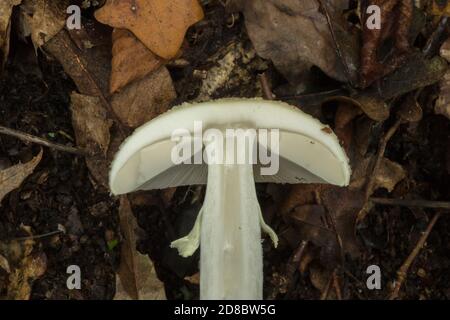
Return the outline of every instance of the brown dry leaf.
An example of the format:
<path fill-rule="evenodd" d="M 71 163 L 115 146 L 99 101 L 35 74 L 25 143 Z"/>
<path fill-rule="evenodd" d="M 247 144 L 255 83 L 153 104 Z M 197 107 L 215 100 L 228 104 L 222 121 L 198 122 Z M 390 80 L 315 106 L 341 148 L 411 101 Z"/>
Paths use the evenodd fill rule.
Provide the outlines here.
<path fill-rule="evenodd" d="M 141 42 L 154 53 L 163 58 L 170 59 L 176 56 L 183 42 L 187 29 L 194 24 L 203 19 L 204 15 L 202 8 L 197 0 L 108 0 L 106 4 L 97 11 L 95 15 L 98 21 L 116 28 L 127 29 L 134 33 Z"/>
<path fill-rule="evenodd" d="M 391 192 L 399 182 L 406 178 L 406 172 L 402 166 L 384 157 L 381 162 L 380 167 L 376 175 L 375 184 L 373 190 L 374 191 L 380 188 L 384 188 Z M 350 190 L 359 190 L 364 187 L 366 183 L 369 167 L 370 169 L 374 160 L 374 156 L 372 156 L 358 162 L 358 163 L 354 169 L 350 185 Z"/>
<path fill-rule="evenodd" d="M 0 254 L 6 258 L 10 269 L 8 280 L 6 285 L 7 289 L 7 299 L 12 300 L 28 300 L 30 296 L 32 283 L 44 274 L 47 268 L 47 256 L 43 253 L 33 252 L 35 241 L 30 239 L 22 241 L 13 241 L 6 243 L 0 242 Z M 31 236 L 30 227 L 24 227 L 23 229 Z"/>
<path fill-rule="evenodd" d="M 408 51 L 410 46 L 409 41 L 410 30 L 412 23 L 414 5 L 412 1 L 396 0 L 369 0 L 362 9 L 363 15 L 363 45 L 361 49 L 361 82 L 363 87 L 370 86 L 372 83 L 390 73 L 401 65 L 405 59 L 405 55 Z M 381 11 L 381 19 L 382 25 L 380 29 L 369 29 L 366 21 L 368 17 L 366 13 L 366 8 L 371 5 L 376 5 L 380 7 Z M 391 37 L 395 40 L 393 51 L 392 49 L 387 56 L 380 58 L 380 48 L 386 40 Z"/>
<path fill-rule="evenodd" d="M 138 227 L 137 223 L 132 211 L 129 201 L 126 196 L 122 196 L 120 202 L 119 215 L 121 228 L 124 238 L 121 251 L 122 252 L 120 265 L 117 279 L 115 300 L 166 300 L 165 291 L 163 283 L 158 278 L 154 266 L 148 256 L 140 254 L 136 249 L 136 231 Z"/>
<path fill-rule="evenodd" d="M 440 16 L 443 15 L 450 16 L 450 4 L 448 0 L 432 0 L 431 13 L 431 14 Z"/>
<path fill-rule="evenodd" d="M 172 101 L 176 98 L 176 94 L 171 77 L 166 67 L 162 67 L 140 80 L 136 81 L 127 86 L 121 91 L 114 94 L 111 101 L 112 107 L 115 113 L 123 123 L 130 127 L 135 128 L 149 121 L 158 115 L 163 113 L 168 110 Z"/>
<path fill-rule="evenodd" d="M 20 25 L 22 36 L 26 37 L 31 36 L 35 48 L 38 48 L 48 41 L 64 28 L 66 21 L 66 10 L 69 2 L 66 0 L 55 1 L 51 0 L 23 0 L 21 8 L 21 21 Z"/>
<path fill-rule="evenodd" d="M 440 81 L 448 69 L 448 63 L 442 58 L 437 56 L 431 59 L 425 59 L 419 51 L 410 55 L 403 65 L 394 72 L 383 79 L 379 86 L 373 86 L 365 92 L 366 95 L 371 96 L 377 96 L 385 101 L 394 98 L 411 91 L 431 85 Z"/>
<path fill-rule="evenodd" d="M 44 46 L 45 51 L 48 52 L 60 62 L 63 67 L 65 72 L 73 79 L 80 93 L 90 96 L 102 97 L 104 102 L 109 93 L 109 78 L 111 70 L 111 50 L 110 45 L 105 44 L 82 50 L 76 45 L 69 34 L 66 30 L 63 30 Z M 98 28 L 100 24 L 96 23 L 91 26 L 91 28 Z"/>
<path fill-rule="evenodd" d="M 108 120 L 106 112 L 101 106 L 99 99 L 96 97 L 91 97 L 73 92 L 71 95 L 71 99 L 72 121 L 76 136 L 77 144 L 88 150 L 93 154 L 100 153 L 106 155 L 110 141 L 110 129 L 112 125 L 112 121 Z"/>
<path fill-rule="evenodd" d="M 0 3 L 0 72 L 1 72 L 7 59 L 9 53 L 10 33 L 11 26 L 10 21 L 11 16 L 13 7 L 19 5 L 23 0 L 2 0 Z"/>
<path fill-rule="evenodd" d="M 360 211 L 364 204 L 364 194 L 360 192 L 332 186 L 322 186 L 320 197 L 322 205 L 310 204 L 296 206 L 295 210 L 290 213 L 290 217 L 295 225 L 303 240 L 310 241 L 323 249 L 322 256 L 330 262 L 339 258 L 340 246 L 337 240 L 339 237 L 344 252 L 356 257 L 359 252 L 359 248 L 356 237 L 355 225 L 358 212 Z"/>
<path fill-rule="evenodd" d="M 316 195 L 321 189 L 321 185 L 317 184 L 295 184 L 297 185 L 292 185 L 291 189 L 288 194 L 282 202 L 280 207 L 280 211 L 283 216 L 287 215 L 298 207 L 303 205 L 310 204 L 314 204 L 316 199 Z"/>
<path fill-rule="evenodd" d="M 440 114 L 450 119 L 450 73 L 448 70 L 440 82 L 440 91 L 438 100 L 436 101 L 435 110 L 436 114 Z M 440 49 L 440 55 L 449 62 L 450 60 L 450 39 L 447 39 Z"/>
<path fill-rule="evenodd" d="M 77 144 L 90 152 L 93 156 L 87 157 L 86 160 L 87 165 L 94 178 L 104 186 L 108 186 L 108 171 L 107 158 L 111 137 L 110 130 L 112 126 L 112 120 L 107 119 L 107 114 L 104 108 L 102 108 L 99 98 L 79 94 L 74 92 L 71 97 L 72 122 L 75 133 Z"/>
<path fill-rule="evenodd" d="M 130 32 L 124 29 L 114 29 L 112 37 L 113 41 L 112 56 L 113 54 L 110 84 L 110 94 L 120 90 L 128 84 L 136 80 L 142 79 L 142 78 L 162 65 L 164 61 L 151 52 L 149 49 Z"/>
<path fill-rule="evenodd" d="M 360 252 L 360 250 L 356 236 L 356 220 L 358 214 L 365 204 L 365 197 L 363 192 L 356 191 L 345 188 L 333 186 L 327 186 L 321 194 L 322 203 L 328 211 L 328 213 L 333 219 L 335 224 L 334 228 L 339 237 L 342 242 L 342 248 L 344 252 L 356 257 Z"/>
<path fill-rule="evenodd" d="M 2 255 L 0 253 L 0 268 L 1 268 L 8 273 L 12 272 L 11 271 L 10 265 L 8 260 Z"/>
<path fill-rule="evenodd" d="M 272 60 L 277 69 L 293 84 L 297 84 L 301 82 L 306 74 L 312 66 L 317 66 L 331 77 L 341 81 L 347 80 L 343 65 L 337 54 L 326 16 L 320 12 L 318 0 L 268 0 L 264 1 L 256 0 L 235 0 L 237 6 L 244 13 L 246 25 L 249 36 L 259 55 L 264 58 Z M 342 0 L 328 1 L 328 6 L 333 12 L 342 13 L 342 9 L 348 7 L 348 1 Z"/>
<path fill-rule="evenodd" d="M 450 119 L 450 72 L 447 72 L 442 80 L 441 79 L 440 86 L 440 94 L 438 100 L 436 101 L 435 110 L 436 114 L 440 114 Z"/>
<path fill-rule="evenodd" d="M 18 164 L 4 170 L 0 171 L 0 203 L 7 194 L 20 186 L 23 182 L 34 170 L 41 160 L 43 153 L 42 149 L 39 154 L 30 161 L 24 164 Z"/>

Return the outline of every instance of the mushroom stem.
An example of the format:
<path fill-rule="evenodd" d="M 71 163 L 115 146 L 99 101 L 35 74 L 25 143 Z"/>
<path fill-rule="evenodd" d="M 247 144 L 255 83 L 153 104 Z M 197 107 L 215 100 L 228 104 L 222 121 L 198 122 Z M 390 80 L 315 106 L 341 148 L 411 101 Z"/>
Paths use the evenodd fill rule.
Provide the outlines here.
<path fill-rule="evenodd" d="M 264 222 L 256 193 L 253 169 L 253 164 L 249 161 L 243 164 L 209 164 L 206 194 L 203 206 L 192 231 L 185 237 L 173 242 L 171 246 L 177 248 L 180 254 L 185 257 L 192 255 L 200 244 L 201 249 L 200 266 L 200 298 L 206 300 L 216 299 L 220 300 L 237 299 L 248 299 L 255 300 L 262 299 L 263 293 L 263 264 L 261 238 L 261 228 L 269 234 L 276 247 L 278 239 L 274 231 Z M 238 148 L 238 151 L 247 152 Z M 246 156 L 252 155 L 250 151 Z M 253 157 L 245 157 L 249 160 Z"/>
<path fill-rule="evenodd" d="M 262 299 L 263 272 L 260 217 L 261 213 L 256 194 L 252 165 L 208 165 L 208 181 L 201 224 L 200 295 L 201 299 Z"/>

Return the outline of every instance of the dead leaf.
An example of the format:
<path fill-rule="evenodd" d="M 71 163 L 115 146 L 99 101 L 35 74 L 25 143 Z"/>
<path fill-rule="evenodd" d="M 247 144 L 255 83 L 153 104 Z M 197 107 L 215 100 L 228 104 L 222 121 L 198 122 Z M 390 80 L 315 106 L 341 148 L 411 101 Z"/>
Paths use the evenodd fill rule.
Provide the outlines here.
<path fill-rule="evenodd" d="M 24 164 L 19 164 L 11 167 L 4 170 L 0 171 L 0 202 L 10 192 L 19 187 L 23 182 L 34 170 L 41 160 L 43 153 L 42 149 L 39 154 L 30 161 Z"/>
<path fill-rule="evenodd" d="M 415 95 L 411 94 L 407 95 L 405 99 L 402 103 L 398 111 L 398 115 L 403 121 L 404 122 L 419 122 L 423 117 L 423 111 L 416 98 Z"/>
<path fill-rule="evenodd" d="M 67 30 L 63 30 L 44 46 L 44 50 L 48 52 L 60 62 L 63 67 L 65 72 L 73 79 L 80 93 L 90 96 L 103 97 L 105 102 L 109 92 L 109 79 L 111 71 L 111 49 L 109 44 L 105 44 L 82 50 L 73 42 Z M 97 28 L 99 24 L 95 23 L 91 28 Z"/>
<path fill-rule="evenodd" d="M 2 0 L 0 3 L 0 74 L 7 60 L 9 52 L 10 34 L 11 25 L 10 20 L 13 8 L 15 6 L 19 5 L 23 0 Z"/>
<path fill-rule="evenodd" d="M 66 21 L 66 11 L 69 2 L 66 0 L 57 1 L 47 0 L 23 0 L 21 8 L 21 28 L 22 36 L 25 37 L 31 36 L 35 48 L 38 48 L 50 40 L 64 28 Z"/>
<path fill-rule="evenodd" d="M 322 248 L 321 257 L 327 263 L 336 263 L 340 257 L 340 244 L 344 252 L 356 257 L 359 253 L 359 246 L 356 237 L 356 232 L 355 227 L 357 214 L 364 205 L 364 195 L 362 192 L 331 186 L 322 186 L 321 190 L 319 193 L 321 205 L 315 204 L 302 204 L 296 205 L 294 210 L 290 212 L 289 217 L 294 224 L 297 231 L 301 236 L 301 240 L 307 240 Z M 294 199 L 291 195 L 289 198 Z"/>
<path fill-rule="evenodd" d="M 159 67 L 163 64 L 163 60 L 159 58 L 155 55 L 146 47 L 130 32 L 124 29 L 114 29 L 112 37 L 113 41 L 112 56 L 113 54 L 110 84 L 110 93 L 113 93 L 121 89 L 133 81 L 141 79 Z"/>
<path fill-rule="evenodd" d="M 176 94 L 171 77 L 166 67 L 162 67 L 140 80 L 136 81 L 127 86 L 121 91 L 114 94 L 111 101 L 112 107 L 116 115 L 119 117 L 120 121 L 130 127 L 135 128 L 149 121 L 158 115 L 163 113 L 168 110 L 172 101 L 176 98 Z"/>
<path fill-rule="evenodd" d="M 450 72 L 447 72 L 444 76 L 440 83 L 440 93 L 435 106 L 435 112 L 436 114 L 440 114 L 450 119 Z"/>
<path fill-rule="evenodd" d="M 114 300 L 166 300 L 165 291 L 163 283 L 158 278 L 154 266 L 148 256 L 140 254 L 136 249 L 136 231 L 138 227 L 137 223 L 132 211 L 129 201 L 126 196 L 122 196 L 120 202 L 119 215 L 121 228 L 124 238 L 121 251 L 122 252 L 121 259 L 116 286 L 116 295 Z"/>
<path fill-rule="evenodd" d="M 244 14 L 248 34 L 259 55 L 264 58 L 272 60 L 277 69 L 293 84 L 299 84 L 312 66 L 317 66 L 331 77 L 341 81 L 347 80 L 343 65 L 338 57 L 326 16 L 319 11 L 319 2 L 315 0 L 269 0 L 265 1 L 253 0 L 238 0 L 238 6 Z M 328 6 L 337 12 L 348 5 L 348 1 L 333 1 L 333 5 Z"/>
<path fill-rule="evenodd" d="M 373 189 L 374 191 L 380 188 L 384 188 L 390 192 L 392 191 L 399 182 L 406 178 L 406 172 L 402 166 L 386 158 L 382 158 L 380 166 L 375 178 L 375 184 Z M 374 160 L 374 155 L 358 162 L 353 172 L 351 182 L 349 188 L 353 190 L 361 190 L 366 183 L 369 168 L 371 168 L 371 165 Z"/>
<path fill-rule="evenodd" d="M 374 82 L 390 73 L 401 65 L 405 60 L 405 56 L 410 46 L 409 42 L 410 30 L 412 22 L 414 5 L 412 1 L 394 0 L 369 0 L 362 9 L 363 15 L 362 23 L 363 29 L 363 45 L 361 49 L 361 81 L 363 87 L 368 87 Z M 376 5 L 380 7 L 381 11 L 381 20 L 382 24 L 381 28 L 368 29 L 366 8 L 371 5 Z M 383 45 L 386 39 L 392 37 L 394 40 L 393 49 L 383 55 L 380 49 Z"/>
<path fill-rule="evenodd" d="M 33 281 L 41 277 L 45 272 L 47 268 L 47 258 L 44 252 L 34 252 L 35 241 L 31 239 L 20 241 L 13 241 L 6 243 L 0 242 L 0 254 L 7 259 L 10 270 L 8 280 L 6 285 L 7 289 L 7 299 L 12 300 L 28 300 L 30 297 L 32 285 Z M 29 226 L 23 226 L 23 230 L 32 236 Z"/>
<path fill-rule="evenodd" d="M 417 89 L 431 85 L 440 81 L 448 69 L 448 64 L 442 57 L 435 57 L 431 59 L 425 59 L 419 51 L 409 56 L 403 65 L 394 72 L 383 79 L 379 86 L 373 86 L 364 93 L 370 96 L 377 96 L 385 101 Z"/>
<path fill-rule="evenodd" d="M 321 185 L 315 184 L 297 184 L 291 186 L 291 189 L 283 201 L 280 207 L 280 211 L 283 216 L 287 215 L 294 210 L 296 207 L 308 204 L 314 204 L 316 199 L 316 195 L 321 189 Z"/>
<path fill-rule="evenodd" d="M 450 16 L 450 3 L 447 1 L 449 0 L 432 0 L 431 13 L 432 14 L 440 16 L 443 15 Z"/>
<path fill-rule="evenodd" d="M 75 130 L 76 139 L 78 145 L 89 150 L 92 154 L 99 153 L 106 155 L 110 141 L 110 129 L 112 125 L 112 121 L 108 120 L 106 112 L 101 106 L 99 99 L 96 97 L 92 97 L 72 92 L 71 97 L 72 122 Z"/>
<path fill-rule="evenodd" d="M 151 1 L 145 0 L 108 0 L 106 4 L 95 13 L 97 20 L 112 27 L 130 30 L 146 47 L 159 56 L 166 59 L 170 59 L 176 56 L 181 46 L 188 28 L 197 22 L 203 19 L 204 16 L 202 8 L 197 0 L 155 0 Z"/>
<path fill-rule="evenodd" d="M 0 268 L 1 268 L 8 273 L 12 272 L 10 267 L 9 262 L 4 256 L 0 254 Z"/>
<path fill-rule="evenodd" d="M 92 156 L 86 158 L 87 165 L 94 178 L 104 186 L 108 186 L 108 173 L 109 169 L 108 160 L 108 154 L 111 138 L 110 130 L 112 126 L 112 120 L 107 119 L 107 114 L 105 110 L 101 105 L 99 98 L 79 94 L 74 92 L 71 96 L 72 122 L 75 133 L 77 144 L 90 152 Z"/>
<path fill-rule="evenodd" d="M 360 252 L 360 248 L 356 236 L 356 222 L 358 214 L 365 204 L 365 198 L 364 193 L 347 188 L 343 188 L 334 186 L 328 186 L 321 194 L 322 203 L 328 211 L 328 214 L 333 218 L 335 225 L 335 230 L 340 239 L 344 253 L 347 253 L 354 257 L 358 256 Z"/>

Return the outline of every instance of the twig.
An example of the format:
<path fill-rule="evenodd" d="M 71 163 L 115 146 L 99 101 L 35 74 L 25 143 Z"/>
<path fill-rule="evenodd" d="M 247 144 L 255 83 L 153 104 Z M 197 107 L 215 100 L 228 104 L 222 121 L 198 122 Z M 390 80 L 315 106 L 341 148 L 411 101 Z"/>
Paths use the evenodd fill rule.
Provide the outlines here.
<path fill-rule="evenodd" d="M 288 263 L 286 272 L 289 279 L 292 280 L 295 273 L 299 268 L 299 265 L 303 257 L 305 250 L 308 245 L 309 241 L 303 240 L 298 247 L 294 253 L 292 257 L 290 262 Z"/>
<path fill-rule="evenodd" d="M 264 97 L 267 100 L 274 100 L 274 95 L 271 89 L 271 87 L 266 73 L 262 73 L 264 74 L 259 75 L 259 78 L 261 85 Z"/>
<path fill-rule="evenodd" d="M 337 300 L 342 300 L 342 293 L 340 285 L 339 277 L 337 273 L 337 269 L 335 269 L 333 273 L 333 284 L 336 294 Z"/>
<path fill-rule="evenodd" d="M 84 156 L 90 155 L 86 151 L 73 147 L 66 146 L 61 144 L 54 143 L 46 139 L 35 136 L 16 130 L 5 127 L 0 125 L 0 134 L 11 136 L 19 139 L 26 142 L 30 142 L 57 150 L 69 153 Z"/>
<path fill-rule="evenodd" d="M 370 195 L 372 194 L 376 179 L 376 175 L 380 167 L 386 148 L 387 144 L 398 129 L 403 120 L 397 119 L 394 125 L 392 126 L 381 140 L 379 144 L 378 152 L 376 156 L 376 160 L 372 170 L 372 174 L 369 175 L 369 179 L 367 183 L 365 193 L 366 199 L 369 199 Z"/>
<path fill-rule="evenodd" d="M 370 198 L 370 201 L 376 204 L 393 206 L 412 207 L 428 208 L 437 209 L 441 209 L 450 210 L 450 202 L 439 201 L 417 200 L 400 199 L 378 198 Z"/>
<path fill-rule="evenodd" d="M 337 39 L 334 28 L 332 23 L 332 19 L 329 13 L 328 7 L 321 1 L 323 0 L 317 0 L 319 4 L 323 9 L 325 14 L 332 38 L 335 45 L 335 49 L 338 56 L 341 61 L 341 62 L 344 67 L 344 71 L 345 71 L 348 83 L 353 87 L 355 86 L 353 82 L 352 75 L 351 75 L 349 67 L 346 60 L 343 55 L 340 44 L 337 40 Z"/>
<path fill-rule="evenodd" d="M 412 264 L 415 259 L 420 252 L 429 236 L 434 226 L 438 220 L 441 215 L 440 211 L 439 213 L 436 213 L 428 225 L 425 231 L 408 257 L 400 268 L 397 272 L 397 277 L 394 288 L 388 300 L 393 300 L 398 298 L 399 292 L 407 276 L 408 271 Z"/>
<path fill-rule="evenodd" d="M 327 300 L 328 297 L 330 292 L 331 287 L 333 280 L 333 275 L 331 275 L 322 293 L 321 294 L 320 300 Z"/>
<path fill-rule="evenodd" d="M 436 54 L 438 52 L 436 52 L 439 48 L 442 43 L 442 38 L 444 38 L 447 29 L 449 17 L 447 16 L 443 16 L 439 22 L 439 23 L 435 31 L 432 33 L 422 51 L 425 56 L 426 57 L 430 58 Z"/>
<path fill-rule="evenodd" d="M 43 234 L 30 236 L 24 237 L 15 238 L 10 241 L 23 241 L 30 240 L 39 239 L 55 235 L 63 233 L 65 233 L 61 230 L 56 230 L 58 231 L 54 231 Z"/>
<path fill-rule="evenodd" d="M 335 97 L 339 96 L 343 96 L 348 94 L 346 90 L 342 89 L 335 89 L 331 90 L 322 92 L 306 94 L 294 95 L 279 96 L 278 98 L 281 100 L 297 100 L 299 103 L 304 104 L 320 104 Z"/>

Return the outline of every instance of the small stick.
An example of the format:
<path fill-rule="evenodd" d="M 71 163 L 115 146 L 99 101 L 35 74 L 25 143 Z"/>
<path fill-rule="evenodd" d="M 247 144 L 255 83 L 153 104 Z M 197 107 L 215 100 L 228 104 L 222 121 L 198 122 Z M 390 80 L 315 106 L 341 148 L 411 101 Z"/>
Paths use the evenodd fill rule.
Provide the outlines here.
<path fill-rule="evenodd" d="M 35 136 L 16 130 L 5 127 L 0 125 L 0 133 L 5 135 L 14 137 L 26 142 L 30 142 L 47 147 L 60 151 L 83 156 L 87 156 L 88 154 L 86 151 L 73 147 L 66 146 L 61 144 L 54 143 L 46 139 Z"/>
<path fill-rule="evenodd" d="M 36 235 L 25 237 L 15 238 L 11 240 L 13 241 L 23 241 L 30 240 L 39 239 L 55 235 L 59 234 L 64 233 L 62 230 L 59 230 L 50 232 L 44 234 Z"/>
<path fill-rule="evenodd" d="M 419 200 L 398 199 L 380 198 L 369 198 L 370 201 L 376 204 L 392 206 L 413 207 L 440 209 L 450 210 L 450 202 L 437 201 Z"/>
<path fill-rule="evenodd" d="M 393 126 L 392 126 L 381 140 L 379 144 L 379 147 L 375 163 L 373 167 L 372 173 L 369 177 L 369 180 L 366 186 L 365 195 L 368 200 L 371 194 L 372 194 L 375 183 L 375 179 L 383 158 L 388 143 L 399 127 L 403 120 L 398 119 Z"/>
<path fill-rule="evenodd" d="M 267 100 L 274 100 L 274 95 L 271 89 L 271 87 L 266 73 L 262 73 L 264 74 L 259 75 L 259 78 L 261 85 L 264 97 Z"/>
<path fill-rule="evenodd" d="M 342 292 L 341 290 L 339 278 L 337 273 L 337 269 L 335 269 L 333 273 L 333 284 L 336 294 L 337 300 L 342 300 Z"/>
<path fill-rule="evenodd" d="M 327 300 L 328 297 L 330 292 L 331 287 L 333 280 L 333 275 L 331 275 L 322 293 L 321 294 L 320 300 Z"/>
<path fill-rule="evenodd" d="M 412 264 L 415 259 L 420 252 L 429 236 L 434 226 L 441 215 L 440 211 L 439 213 L 436 213 L 428 225 L 425 231 L 408 257 L 400 268 L 397 272 L 397 277 L 394 288 L 388 300 L 393 300 L 398 298 L 399 292 L 407 276 L 408 271 Z"/>

